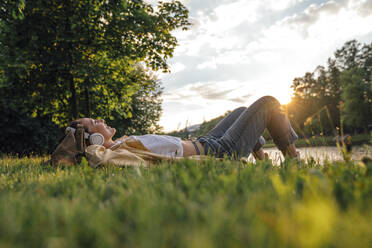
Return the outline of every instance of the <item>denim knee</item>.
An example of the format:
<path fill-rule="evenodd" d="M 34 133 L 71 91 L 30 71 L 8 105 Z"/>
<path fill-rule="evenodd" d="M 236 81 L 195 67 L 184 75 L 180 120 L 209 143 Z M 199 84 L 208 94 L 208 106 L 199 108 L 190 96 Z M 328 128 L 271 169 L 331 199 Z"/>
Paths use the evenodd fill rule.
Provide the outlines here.
<path fill-rule="evenodd" d="M 267 95 L 269 96 L 264 96 L 258 99 L 257 102 L 259 102 L 266 105 L 270 105 L 279 106 L 281 105 L 277 99 L 275 97 L 271 96 Z"/>
<path fill-rule="evenodd" d="M 248 108 L 243 106 L 238 108 L 237 108 L 233 110 L 233 112 L 236 111 L 242 112 Z"/>

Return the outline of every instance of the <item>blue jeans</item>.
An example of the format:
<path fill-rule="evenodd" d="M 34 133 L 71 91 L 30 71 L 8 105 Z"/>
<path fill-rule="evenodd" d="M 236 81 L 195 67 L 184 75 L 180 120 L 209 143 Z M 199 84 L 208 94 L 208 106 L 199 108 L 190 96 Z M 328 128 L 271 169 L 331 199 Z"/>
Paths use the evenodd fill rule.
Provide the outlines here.
<path fill-rule="evenodd" d="M 222 120 L 205 136 L 199 137 L 198 140 L 203 146 L 205 155 L 210 155 L 218 157 L 222 157 L 226 155 L 237 159 L 241 157 L 247 157 L 252 151 L 256 151 L 262 147 L 264 140 L 261 136 L 266 127 L 280 151 L 284 151 L 288 145 L 293 143 L 298 137 L 285 114 L 281 111 L 279 102 L 274 97 L 268 96 L 264 96 L 247 108 L 245 107 L 238 108 L 233 111 Z"/>

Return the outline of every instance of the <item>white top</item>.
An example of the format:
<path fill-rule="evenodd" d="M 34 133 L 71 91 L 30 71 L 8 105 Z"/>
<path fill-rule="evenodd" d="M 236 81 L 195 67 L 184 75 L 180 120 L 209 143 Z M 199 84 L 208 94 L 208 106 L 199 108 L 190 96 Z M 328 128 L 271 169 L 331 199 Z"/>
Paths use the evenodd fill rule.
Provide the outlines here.
<path fill-rule="evenodd" d="M 170 157 L 182 157 L 183 155 L 183 150 L 182 141 L 180 138 L 171 136 L 164 135 L 146 134 L 148 135 L 138 136 L 131 136 L 127 138 L 134 138 L 138 140 L 149 150 L 154 153 Z"/>

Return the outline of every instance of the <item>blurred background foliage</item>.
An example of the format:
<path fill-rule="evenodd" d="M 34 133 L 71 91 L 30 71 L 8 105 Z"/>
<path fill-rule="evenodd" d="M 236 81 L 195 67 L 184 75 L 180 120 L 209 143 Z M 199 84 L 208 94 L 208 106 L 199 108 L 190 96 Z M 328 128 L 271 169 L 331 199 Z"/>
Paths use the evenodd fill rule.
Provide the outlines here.
<path fill-rule="evenodd" d="M 186 29 L 190 25 L 188 21 L 188 10 L 178 1 L 159 3 L 156 10 L 144 1 L 130 0 L 53 0 L 49 1 L 37 0 L 3 0 L 0 4 L 0 110 L 11 114 L 0 120 L 0 125 L 13 130 L 2 134 L 0 152 L 7 152 L 27 154 L 31 151 L 40 152 L 47 152 L 45 140 L 51 130 L 38 131 L 38 127 L 56 128 L 51 132 L 58 133 L 58 129 L 65 126 L 71 120 L 82 117 L 105 118 L 108 124 L 118 127 L 118 135 L 160 131 L 157 122 L 161 113 L 161 102 L 160 98 L 162 91 L 160 83 L 151 71 L 168 71 L 167 58 L 171 57 L 178 41 L 170 32 L 176 29 Z M 9 144 L 3 144 L 10 139 L 15 139 Z M 63 132 L 59 131 L 60 135 L 55 140 L 59 139 Z M 26 145 L 24 139 L 30 140 Z M 24 125 L 30 128 L 24 130 Z"/>

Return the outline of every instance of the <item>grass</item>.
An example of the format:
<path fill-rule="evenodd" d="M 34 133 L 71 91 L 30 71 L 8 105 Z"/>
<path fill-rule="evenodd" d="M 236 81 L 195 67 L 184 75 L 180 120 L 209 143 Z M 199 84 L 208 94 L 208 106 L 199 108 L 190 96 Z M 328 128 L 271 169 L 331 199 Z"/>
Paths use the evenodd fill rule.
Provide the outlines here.
<path fill-rule="evenodd" d="M 110 167 L 94 169 L 82 164 L 76 167 L 58 168 L 41 166 L 41 158 L 3 158 L 0 163 L 0 247 L 248 247 L 372 247 L 372 163 L 337 162 L 320 165 L 313 162 L 306 164 L 302 161 L 286 161 L 280 166 L 272 166 L 269 161 L 251 165 L 228 160 L 222 161 L 209 160 L 200 162 L 186 160 L 170 164 L 166 163 L 149 168 L 120 168 Z"/>

